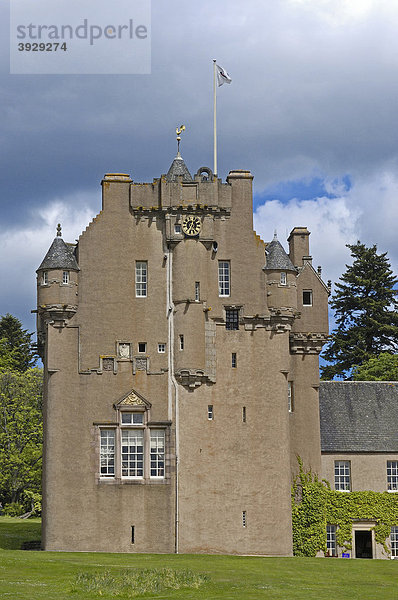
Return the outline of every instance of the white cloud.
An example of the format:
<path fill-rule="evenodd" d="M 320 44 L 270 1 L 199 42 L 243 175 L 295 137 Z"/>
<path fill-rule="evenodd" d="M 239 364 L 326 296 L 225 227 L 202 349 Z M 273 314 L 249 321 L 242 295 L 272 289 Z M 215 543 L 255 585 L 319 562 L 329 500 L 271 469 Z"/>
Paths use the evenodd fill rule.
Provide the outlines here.
<path fill-rule="evenodd" d="M 314 260 L 314 266 L 322 265 L 324 281 L 330 279 L 335 283 L 345 270 L 345 264 L 352 264 L 351 255 L 345 245 L 359 240 L 369 246 L 376 244 L 380 252 L 387 252 L 394 272 L 398 274 L 398 252 L 396 230 L 398 219 L 398 174 L 392 171 L 387 171 L 380 174 L 356 179 L 350 190 L 346 191 L 344 187 L 325 185 L 335 192 L 339 190 L 343 193 L 334 199 L 325 197 L 308 200 L 292 199 L 286 203 L 276 200 L 269 201 L 257 208 L 254 218 L 256 231 L 266 240 L 272 239 L 273 231 L 277 229 L 279 239 L 287 250 L 286 237 L 294 226 L 307 226 L 311 232 L 310 241 L 310 250 Z"/>
<path fill-rule="evenodd" d="M 55 200 L 40 209 L 39 214 L 35 214 L 31 224 L 22 228 L 0 233 L 0 250 L 1 256 L 6 258 L 0 262 L 0 280 L 5 283 L 0 288 L 0 315 L 10 312 L 22 320 L 25 326 L 32 331 L 35 327 L 33 317 L 29 318 L 27 309 L 34 309 L 36 305 L 36 271 L 48 250 L 56 234 L 57 223 L 62 223 L 62 238 L 68 242 L 74 242 L 95 214 L 91 208 L 92 198 L 86 194 L 81 196 L 81 207 L 70 210 L 70 203 L 68 198 Z"/>

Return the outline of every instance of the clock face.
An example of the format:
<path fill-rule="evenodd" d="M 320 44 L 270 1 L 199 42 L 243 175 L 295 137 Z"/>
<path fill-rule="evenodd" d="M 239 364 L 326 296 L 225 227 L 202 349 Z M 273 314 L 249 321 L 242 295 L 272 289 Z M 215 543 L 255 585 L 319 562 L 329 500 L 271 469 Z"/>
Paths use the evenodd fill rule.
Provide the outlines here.
<path fill-rule="evenodd" d="M 182 229 L 185 235 L 193 237 L 198 235 L 201 229 L 201 221 L 199 217 L 194 215 L 188 215 L 183 218 L 182 224 Z"/>

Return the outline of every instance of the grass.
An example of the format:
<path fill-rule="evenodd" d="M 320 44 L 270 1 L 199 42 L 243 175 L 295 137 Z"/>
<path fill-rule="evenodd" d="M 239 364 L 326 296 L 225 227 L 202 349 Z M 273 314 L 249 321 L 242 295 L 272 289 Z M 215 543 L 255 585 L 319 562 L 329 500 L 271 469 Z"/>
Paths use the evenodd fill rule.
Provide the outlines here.
<path fill-rule="evenodd" d="M 398 597 L 398 561 L 329 559 L 238 557 L 197 555 L 162 555 L 83 553 L 61 553 L 18 550 L 24 542 L 33 542 L 39 540 L 40 524 L 38 520 L 22 521 L 15 519 L 0 517 L 0 599 L 5 600 L 112 600 L 124 598 L 170 600 L 250 600 L 254 599 L 279 600 L 394 600 Z"/>

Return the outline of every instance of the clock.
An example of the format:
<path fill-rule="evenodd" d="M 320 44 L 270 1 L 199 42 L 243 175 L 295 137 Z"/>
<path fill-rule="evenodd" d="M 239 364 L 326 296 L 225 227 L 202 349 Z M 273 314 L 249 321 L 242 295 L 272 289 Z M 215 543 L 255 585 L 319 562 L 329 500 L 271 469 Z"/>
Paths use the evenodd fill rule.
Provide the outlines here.
<path fill-rule="evenodd" d="M 193 237 L 199 235 L 201 228 L 201 221 L 199 217 L 194 215 L 188 215 L 183 218 L 182 224 L 182 230 L 186 236 Z"/>

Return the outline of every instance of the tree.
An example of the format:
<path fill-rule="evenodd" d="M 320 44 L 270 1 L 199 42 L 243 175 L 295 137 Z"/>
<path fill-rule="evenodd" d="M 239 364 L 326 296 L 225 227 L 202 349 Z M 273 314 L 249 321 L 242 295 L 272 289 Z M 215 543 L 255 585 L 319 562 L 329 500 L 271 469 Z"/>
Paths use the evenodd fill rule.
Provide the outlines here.
<path fill-rule="evenodd" d="M 30 507 L 30 500 L 36 492 L 40 492 L 41 486 L 42 438 L 42 370 L 35 368 L 22 373 L 4 370 L 0 371 L 0 500 L 3 505 L 11 503 L 19 503 Z"/>
<path fill-rule="evenodd" d="M 396 352 L 398 348 L 398 303 L 395 298 L 394 286 L 398 283 L 393 273 L 386 253 L 378 254 L 376 245 L 368 247 L 358 241 L 355 245 L 347 245 L 354 260 L 352 266 L 346 265 L 346 271 L 340 278 L 341 283 L 336 284 L 336 290 L 329 303 L 336 314 L 336 329 L 332 332 L 331 340 L 322 357 L 328 362 L 334 363 L 322 368 L 322 379 L 332 379 L 336 376 L 351 379 L 353 367 L 358 367 L 370 359 L 378 356 L 383 352 Z"/>
<path fill-rule="evenodd" d="M 8 313 L 0 319 L 0 367 L 10 368 L 23 373 L 35 363 L 35 354 L 32 343 L 31 338 L 33 334 L 28 332 L 22 328 L 21 322 L 15 317 Z"/>
<path fill-rule="evenodd" d="M 361 366 L 353 368 L 353 380 L 358 381 L 398 381 L 398 354 L 392 354 L 387 352 L 383 352 L 378 357 L 372 358 L 364 362 Z"/>

